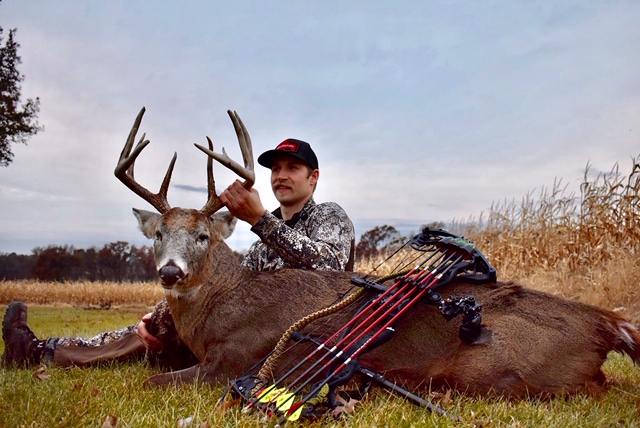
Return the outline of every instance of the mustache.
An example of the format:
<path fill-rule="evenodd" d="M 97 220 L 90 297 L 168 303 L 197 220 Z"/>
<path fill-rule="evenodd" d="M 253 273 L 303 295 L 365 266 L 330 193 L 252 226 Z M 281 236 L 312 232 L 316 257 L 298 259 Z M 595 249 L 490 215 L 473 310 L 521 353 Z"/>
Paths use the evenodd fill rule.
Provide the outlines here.
<path fill-rule="evenodd" d="M 279 186 L 291 187 L 290 182 L 291 181 L 284 179 L 286 180 L 279 180 L 275 181 L 272 185 L 272 188 L 275 188 Z"/>

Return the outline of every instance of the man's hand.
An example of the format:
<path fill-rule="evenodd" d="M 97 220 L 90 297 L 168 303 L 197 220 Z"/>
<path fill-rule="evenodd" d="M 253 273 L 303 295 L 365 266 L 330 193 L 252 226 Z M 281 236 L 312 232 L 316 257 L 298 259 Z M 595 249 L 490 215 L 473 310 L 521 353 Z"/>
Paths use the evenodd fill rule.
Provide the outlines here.
<path fill-rule="evenodd" d="M 143 316 L 141 322 L 138 323 L 136 331 L 137 336 L 147 349 L 154 350 L 158 350 L 163 348 L 161 341 L 154 336 L 150 334 L 147 328 L 148 325 L 151 321 L 153 313 L 148 313 Z"/>
<path fill-rule="evenodd" d="M 259 194 L 257 190 L 253 188 L 248 190 L 244 188 L 239 180 L 235 180 L 220 196 L 220 199 L 232 214 L 239 219 L 245 221 L 254 226 L 266 211 L 261 202 Z"/>

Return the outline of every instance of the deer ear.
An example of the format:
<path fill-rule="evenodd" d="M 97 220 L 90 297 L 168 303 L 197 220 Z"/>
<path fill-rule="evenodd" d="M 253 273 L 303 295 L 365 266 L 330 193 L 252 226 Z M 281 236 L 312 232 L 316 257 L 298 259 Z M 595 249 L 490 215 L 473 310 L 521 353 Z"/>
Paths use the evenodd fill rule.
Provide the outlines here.
<path fill-rule="evenodd" d="M 237 222 L 237 218 L 227 211 L 223 211 L 214 214 L 210 217 L 216 229 L 224 239 L 228 238 L 233 232 L 235 228 Z"/>
<path fill-rule="evenodd" d="M 157 213 L 133 208 L 133 212 L 138 221 L 141 230 L 145 237 L 151 239 L 154 237 L 158 221 L 160 219 L 161 215 Z"/>

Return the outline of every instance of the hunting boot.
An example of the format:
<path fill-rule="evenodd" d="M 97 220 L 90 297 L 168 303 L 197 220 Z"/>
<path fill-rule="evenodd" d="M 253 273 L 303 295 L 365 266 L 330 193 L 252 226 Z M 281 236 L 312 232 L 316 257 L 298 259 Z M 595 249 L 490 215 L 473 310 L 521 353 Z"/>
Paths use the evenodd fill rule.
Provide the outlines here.
<path fill-rule="evenodd" d="M 38 339 L 29 327 L 27 323 L 27 306 L 20 301 L 14 301 L 9 304 L 4 316 L 2 330 L 2 334 L 5 345 L 5 351 L 3 357 L 3 362 L 5 367 L 17 367 L 22 368 L 38 364 L 42 361 L 45 350 L 46 341 Z"/>

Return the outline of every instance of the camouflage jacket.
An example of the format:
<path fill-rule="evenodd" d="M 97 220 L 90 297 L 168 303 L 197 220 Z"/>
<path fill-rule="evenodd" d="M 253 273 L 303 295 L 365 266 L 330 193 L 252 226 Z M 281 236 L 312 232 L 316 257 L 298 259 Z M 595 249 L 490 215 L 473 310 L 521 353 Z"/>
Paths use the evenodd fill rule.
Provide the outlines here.
<path fill-rule="evenodd" d="M 338 204 L 331 202 L 317 204 L 311 198 L 299 212 L 294 215 L 292 219 L 283 222 L 279 208 L 271 213 L 267 213 L 250 229 L 261 238 L 252 245 L 242 261 L 243 265 L 257 271 L 269 271 L 285 268 L 316 269 L 321 270 L 353 270 L 355 234 L 353 225 L 346 213 Z"/>

